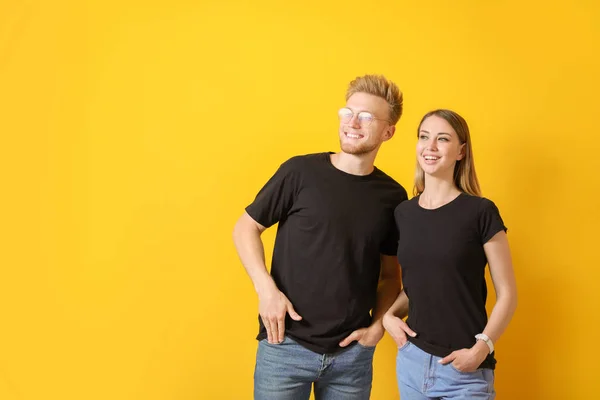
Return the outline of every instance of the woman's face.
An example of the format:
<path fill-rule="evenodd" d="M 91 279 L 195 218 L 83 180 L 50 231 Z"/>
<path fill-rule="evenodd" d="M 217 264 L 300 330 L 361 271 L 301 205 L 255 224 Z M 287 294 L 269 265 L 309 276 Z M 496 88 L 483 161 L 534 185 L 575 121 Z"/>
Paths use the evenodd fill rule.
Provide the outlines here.
<path fill-rule="evenodd" d="M 443 118 L 433 115 L 424 120 L 419 129 L 418 138 L 416 149 L 418 163 L 426 174 L 440 177 L 448 175 L 452 177 L 456 162 L 464 157 L 464 147 L 451 125 Z"/>

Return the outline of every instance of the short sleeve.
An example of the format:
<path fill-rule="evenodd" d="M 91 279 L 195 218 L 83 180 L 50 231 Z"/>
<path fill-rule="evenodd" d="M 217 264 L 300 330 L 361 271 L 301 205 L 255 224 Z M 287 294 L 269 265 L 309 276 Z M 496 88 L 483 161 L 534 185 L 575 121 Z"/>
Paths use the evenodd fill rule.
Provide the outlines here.
<path fill-rule="evenodd" d="M 286 218 L 294 203 L 297 191 L 298 173 L 291 159 L 282 164 L 276 172 L 261 189 L 252 203 L 246 207 L 246 212 L 257 222 L 266 227 L 269 227 Z"/>
<path fill-rule="evenodd" d="M 501 231 L 507 231 L 507 227 L 505 226 L 497 207 L 491 200 L 483 198 L 480 206 L 479 221 L 479 230 L 482 243 L 483 244 L 487 243 L 494 235 Z"/>
<path fill-rule="evenodd" d="M 398 245 L 399 237 L 398 231 L 395 223 L 390 225 L 390 229 L 387 236 L 382 245 L 380 250 L 381 254 L 386 255 L 393 256 L 397 254 L 397 249 Z"/>
<path fill-rule="evenodd" d="M 390 228 L 382 245 L 380 250 L 381 254 L 386 255 L 397 255 L 397 251 L 399 239 L 399 232 L 397 222 L 400 213 L 399 210 L 401 203 L 407 200 L 407 192 L 402 188 L 401 192 L 398 198 L 398 203 L 394 209 L 391 221 L 392 221 Z"/>

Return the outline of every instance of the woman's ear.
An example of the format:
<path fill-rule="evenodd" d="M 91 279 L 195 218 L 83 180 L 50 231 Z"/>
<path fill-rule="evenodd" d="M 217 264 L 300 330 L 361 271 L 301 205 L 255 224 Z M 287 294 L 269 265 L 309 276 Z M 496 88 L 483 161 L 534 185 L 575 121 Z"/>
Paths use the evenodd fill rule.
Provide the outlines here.
<path fill-rule="evenodd" d="M 466 143 L 463 143 L 460 148 L 459 154 L 457 157 L 457 161 L 459 161 L 463 159 L 465 157 L 466 153 Z"/>

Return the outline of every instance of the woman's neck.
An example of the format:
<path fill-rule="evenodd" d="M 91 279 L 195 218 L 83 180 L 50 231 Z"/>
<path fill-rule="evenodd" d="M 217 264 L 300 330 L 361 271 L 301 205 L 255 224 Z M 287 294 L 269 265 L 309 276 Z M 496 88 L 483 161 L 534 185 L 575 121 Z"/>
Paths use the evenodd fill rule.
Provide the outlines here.
<path fill-rule="evenodd" d="M 419 205 L 423 207 L 423 208 L 432 209 L 438 208 L 450 202 L 460 195 L 461 191 L 456 186 L 453 181 L 446 179 L 441 179 L 431 176 L 425 176 L 425 188 L 419 198 Z"/>

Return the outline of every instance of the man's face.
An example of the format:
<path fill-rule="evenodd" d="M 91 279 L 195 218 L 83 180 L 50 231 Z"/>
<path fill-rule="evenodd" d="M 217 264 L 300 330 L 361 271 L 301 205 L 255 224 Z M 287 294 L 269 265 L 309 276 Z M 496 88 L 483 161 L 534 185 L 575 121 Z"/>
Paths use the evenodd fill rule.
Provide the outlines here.
<path fill-rule="evenodd" d="M 367 154 L 377 150 L 380 146 L 382 142 L 387 140 L 392 137 L 395 127 L 389 123 L 389 105 L 384 99 L 370 94 L 360 92 L 352 95 L 348 100 L 345 108 L 340 109 L 340 126 L 339 133 L 341 150 L 345 153 L 356 155 Z"/>

